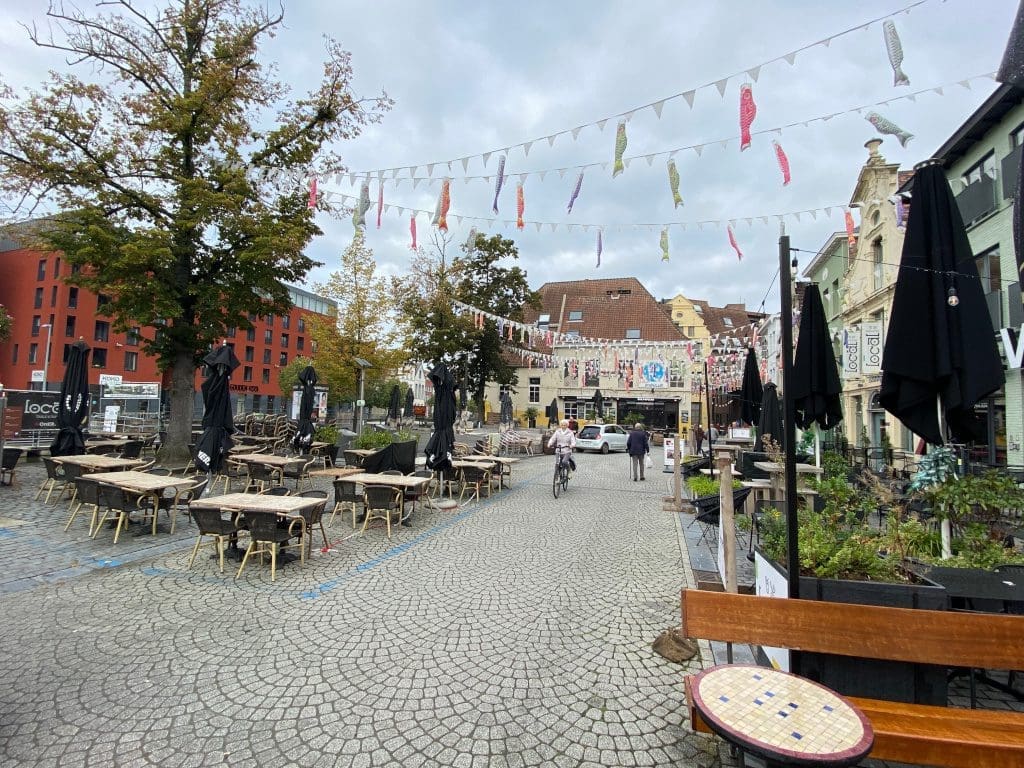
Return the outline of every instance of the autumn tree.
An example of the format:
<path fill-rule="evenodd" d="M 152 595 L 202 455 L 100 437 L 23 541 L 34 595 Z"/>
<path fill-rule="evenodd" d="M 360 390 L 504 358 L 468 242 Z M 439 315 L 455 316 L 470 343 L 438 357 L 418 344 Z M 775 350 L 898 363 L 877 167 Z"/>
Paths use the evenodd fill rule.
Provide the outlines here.
<path fill-rule="evenodd" d="M 318 294 L 336 300 L 338 307 L 337 318 L 329 321 L 319 318 L 309 323 L 310 334 L 317 346 L 315 369 L 328 383 L 332 397 L 342 400 L 354 400 L 357 395 L 357 367 L 353 358 L 360 357 L 373 366 L 365 371 L 367 385 L 389 379 L 406 356 L 397 347 L 393 320 L 394 304 L 387 280 L 377 275 L 373 251 L 366 245 L 363 230 L 358 227 L 351 243 L 341 254 L 340 269 L 331 273 L 326 283 L 315 286 Z"/>
<path fill-rule="evenodd" d="M 385 95 L 363 100 L 353 95 L 350 55 L 334 40 L 326 39 L 322 77 L 306 95 L 295 98 L 260 60 L 260 47 L 283 25 L 283 15 L 271 15 L 263 4 L 248 5 L 241 0 L 165 0 L 165 7 L 149 12 L 130 0 L 107 0 L 91 16 L 73 6 L 50 5 L 46 25 L 26 27 L 33 43 L 64 55 L 67 71 L 52 72 L 40 90 L 18 94 L 0 82 L 0 187 L 18 218 L 47 215 L 33 246 L 60 251 L 78 270 L 70 282 L 105 296 L 115 329 L 145 328 L 143 347 L 170 376 L 167 459 L 184 455 L 190 432 L 197 362 L 229 327 L 251 328 L 247 315 L 283 314 L 291 309 L 286 282 L 300 282 L 314 264 L 302 251 L 319 231 L 314 213 L 332 213 L 327 200 L 308 208 L 308 177 L 344 169 L 333 146 L 359 134 L 365 124 L 378 121 L 391 104 Z"/>

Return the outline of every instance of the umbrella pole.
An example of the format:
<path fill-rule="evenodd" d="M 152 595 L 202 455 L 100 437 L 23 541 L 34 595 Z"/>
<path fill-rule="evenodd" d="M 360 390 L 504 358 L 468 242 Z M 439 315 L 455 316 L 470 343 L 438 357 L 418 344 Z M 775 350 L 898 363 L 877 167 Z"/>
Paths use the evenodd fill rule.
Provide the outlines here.
<path fill-rule="evenodd" d="M 941 556 L 942 559 L 948 559 L 952 557 L 952 551 L 951 540 L 952 536 L 951 529 L 951 523 L 948 516 L 944 516 L 940 524 Z M 943 445 L 945 445 L 945 425 L 941 399 L 937 394 L 936 398 L 937 412 L 937 421 L 939 428 L 939 433 L 943 440 Z"/>
<path fill-rule="evenodd" d="M 782 377 L 784 411 L 785 495 L 784 502 L 787 533 L 788 598 L 799 599 L 800 575 L 798 540 L 798 521 L 796 501 L 795 430 L 794 400 L 791 383 L 793 371 L 792 297 L 789 236 L 782 233 L 779 242 L 779 254 L 783 366 Z M 799 669 L 793 669 L 797 674 Z"/>

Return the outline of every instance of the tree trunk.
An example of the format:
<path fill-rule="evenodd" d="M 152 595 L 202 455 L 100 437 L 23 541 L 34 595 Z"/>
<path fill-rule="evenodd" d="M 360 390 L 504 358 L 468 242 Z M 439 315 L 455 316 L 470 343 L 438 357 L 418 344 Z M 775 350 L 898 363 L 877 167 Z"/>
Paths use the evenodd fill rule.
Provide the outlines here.
<path fill-rule="evenodd" d="M 159 459 L 163 466 L 184 466 L 191 457 L 187 446 L 193 442 L 191 432 L 192 427 L 195 386 L 195 368 L 191 353 L 181 352 L 176 356 L 171 369 L 171 385 L 169 398 L 170 408 L 168 423 L 166 424 L 167 440 L 161 448 Z"/>

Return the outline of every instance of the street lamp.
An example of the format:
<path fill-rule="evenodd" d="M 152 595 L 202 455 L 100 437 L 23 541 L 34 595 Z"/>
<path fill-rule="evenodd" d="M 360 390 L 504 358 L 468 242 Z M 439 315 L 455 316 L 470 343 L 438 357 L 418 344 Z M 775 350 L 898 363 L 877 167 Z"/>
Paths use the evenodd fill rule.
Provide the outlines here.
<path fill-rule="evenodd" d="M 42 390 L 47 392 L 48 371 L 50 356 L 50 351 L 52 331 L 52 323 L 41 324 L 40 328 L 45 327 L 47 330 L 47 338 L 46 347 L 44 353 L 44 362 Z"/>

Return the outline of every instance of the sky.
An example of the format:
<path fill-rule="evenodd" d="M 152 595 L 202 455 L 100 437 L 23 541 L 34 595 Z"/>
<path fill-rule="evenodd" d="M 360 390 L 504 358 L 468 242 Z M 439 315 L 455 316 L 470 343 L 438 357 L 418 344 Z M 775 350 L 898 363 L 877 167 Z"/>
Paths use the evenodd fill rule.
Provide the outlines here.
<path fill-rule="evenodd" d="M 409 211 L 417 210 L 418 243 L 426 245 L 443 177 L 450 177 L 449 231 L 455 251 L 475 229 L 514 240 L 532 288 L 550 281 L 636 276 L 657 299 L 683 294 L 719 305 L 743 301 L 751 310 L 778 311 L 778 213 L 782 220 L 804 267 L 834 231 L 844 230 L 843 214 L 866 156 L 865 141 L 880 135 L 863 116 L 872 109 L 913 136 L 905 148 L 892 135 L 882 135 L 881 155 L 908 170 L 936 150 L 997 86 L 988 76 L 997 70 L 1017 5 L 1016 0 L 865 0 L 855 3 L 785 0 L 700 1 L 528 0 L 512 3 L 315 0 L 282 0 L 286 21 L 262 54 L 300 95 L 319 77 L 325 33 L 352 52 L 355 93 L 369 98 L 384 90 L 396 103 L 380 123 L 338 147 L 351 175 L 317 181 L 321 194 L 356 196 L 368 175 L 374 204 L 383 178 L 385 207 L 378 230 L 376 206 L 368 210 L 366 237 L 382 275 L 406 275 L 410 261 Z M 36 86 L 64 62 L 51 52 L 35 49 L 17 23 L 43 19 L 44 0 L 5 0 L 0 11 L 0 71 L 12 86 Z M 323 265 L 309 274 L 310 289 L 334 270 L 354 231 L 350 217 L 317 216 L 323 232 L 306 251 Z M 895 86 L 882 26 L 891 17 L 901 40 L 909 86 Z M 750 147 L 739 149 L 740 86 L 749 83 L 757 110 Z M 612 177 L 617 124 L 626 122 L 628 168 Z M 666 164 L 673 149 L 684 204 L 674 207 Z M 498 215 L 492 213 L 499 156 L 507 157 Z M 516 186 L 523 180 L 525 228 L 516 229 Z M 788 157 L 792 181 L 784 186 L 773 139 Z M 566 206 L 584 164 L 584 182 L 570 214 Z M 667 226 L 669 259 L 664 262 L 659 239 Z M 729 244 L 729 221 L 743 259 Z M 604 248 L 598 266 L 598 231 Z"/>

